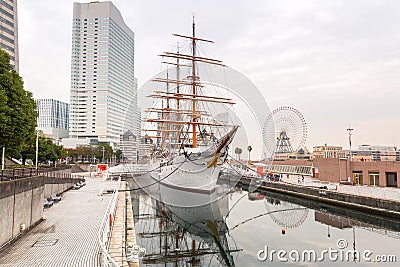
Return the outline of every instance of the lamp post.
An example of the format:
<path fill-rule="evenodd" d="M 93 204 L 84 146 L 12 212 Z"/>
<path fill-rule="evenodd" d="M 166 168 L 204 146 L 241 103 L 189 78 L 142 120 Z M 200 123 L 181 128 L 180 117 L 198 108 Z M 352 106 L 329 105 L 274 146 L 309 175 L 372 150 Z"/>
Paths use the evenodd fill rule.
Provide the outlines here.
<path fill-rule="evenodd" d="M 37 171 L 38 167 L 38 158 L 39 142 L 39 130 L 37 130 L 36 143 L 36 147 L 35 160 L 36 158 L 35 163 L 35 168 Z"/>
<path fill-rule="evenodd" d="M 102 161 L 104 164 L 104 156 L 105 148 L 103 145 L 102 150 Z"/>
<path fill-rule="evenodd" d="M 351 141 L 352 131 L 355 129 L 352 129 L 349 125 L 349 128 L 347 129 L 349 137 L 349 149 L 350 149 L 349 151 L 350 161 L 352 161 L 352 152 L 351 145 Z"/>
<path fill-rule="evenodd" d="M 350 127 L 350 124 L 348 129 L 347 129 L 349 137 L 349 154 L 350 158 L 349 165 L 349 170 L 350 174 L 352 173 L 351 166 L 352 156 L 351 141 L 352 132 L 354 129 Z M 353 184 L 354 182 L 354 177 L 353 179 Z M 350 178 L 349 176 L 348 178 Z"/>

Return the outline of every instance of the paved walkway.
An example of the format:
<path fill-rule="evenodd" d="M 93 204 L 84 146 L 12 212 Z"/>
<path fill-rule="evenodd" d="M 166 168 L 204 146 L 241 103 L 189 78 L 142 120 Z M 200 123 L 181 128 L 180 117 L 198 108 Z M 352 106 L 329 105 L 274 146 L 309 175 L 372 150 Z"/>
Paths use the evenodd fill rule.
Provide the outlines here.
<path fill-rule="evenodd" d="M 98 231 L 111 195 L 106 195 L 99 196 L 99 190 L 102 183 L 100 178 L 86 178 L 87 185 L 77 190 L 70 190 L 64 193 L 62 201 L 54 204 L 51 208 L 44 210 L 44 216 L 45 220 L 21 238 L 0 253 L 0 266 L 24 266 L 28 267 L 43 266 L 99 266 L 99 260 L 100 248 L 98 242 Z M 110 186 L 109 181 L 106 186 Z"/>
<path fill-rule="evenodd" d="M 351 194 L 364 196 L 391 200 L 400 201 L 400 188 L 386 187 L 379 187 L 359 185 L 345 185 L 334 183 L 321 182 L 317 179 L 314 179 L 309 177 L 305 177 L 303 182 L 301 176 L 295 175 L 290 175 L 288 179 L 286 175 L 283 175 L 282 181 L 298 185 L 313 186 L 317 187 L 324 186 L 328 186 L 329 189 L 333 190 L 337 190 L 338 192 Z"/>

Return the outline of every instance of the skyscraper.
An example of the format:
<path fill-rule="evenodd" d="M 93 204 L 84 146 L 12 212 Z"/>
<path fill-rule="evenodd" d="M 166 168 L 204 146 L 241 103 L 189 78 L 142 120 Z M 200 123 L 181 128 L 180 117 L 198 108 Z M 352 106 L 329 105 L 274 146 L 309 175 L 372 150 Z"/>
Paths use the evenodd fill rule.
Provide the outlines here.
<path fill-rule="evenodd" d="M 57 143 L 60 138 L 64 138 L 68 137 L 69 104 L 57 100 L 51 99 L 35 99 L 38 114 L 37 123 L 38 129 L 43 132 L 44 135 L 55 140 Z"/>
<path fill-rule="evenodd" d="M 125 23 L 118 9 L 110 1 L 104 2 L 74 3 L 72 41 L 71 80 L 70 103 L 70 117 L 69 134 L 71 138 L 90 139 L 92 143 L 102 142 L 107 143 L 114 147 L 118 145 L 121 134 L 126 130 L 132 130 L 138 133 L 139 121 L 137 110 L 137 82 L 134 76 L 134 33 Z"/>
<path fill-rule="evenodd" d="M 18 38 L 18 31 L 17 8 L 17 0 L 0 0 L 0 44 L 1 48 L 5 50 L 9 54 L 11 58 L 11 63 L 18 72 L 19 70 L 19 61 Z"/>

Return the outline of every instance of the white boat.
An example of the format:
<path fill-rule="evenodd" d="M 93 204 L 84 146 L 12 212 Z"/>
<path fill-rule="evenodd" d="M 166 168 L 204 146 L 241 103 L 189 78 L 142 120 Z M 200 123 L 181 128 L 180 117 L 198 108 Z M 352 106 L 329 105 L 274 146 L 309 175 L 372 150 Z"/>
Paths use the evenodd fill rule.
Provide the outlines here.
<path fill-rule="evenodd" d="M 204 57 L 198 56 L 196 52 L 197 43 L 210 41 L 195 36 L 195 25 L 193 21 L 193 36 L 174 35 L 189 40 L 191 47 L 191 54 L 165 52 L 162 57 L 176 60 L 176 62 L 163 62 L 173 64 L 176 69 L 176 76 L 172 80 L 168 75 L 168 71 L 166 77 L 153 79 L 154 82 L 160 83 L 167 87 L 163 90 L 156 90 L 149 96 L 157 100 L 153 107 L 146 109 L 148 115 L 144 121 L 154 127 L 143 128 L 147 136 L 156 139 L 157 148 L 152 154 L 150 159 L 151 177 L 156 181 L 171 188 L 192 192 L 208 194 L 214 191 L 222 165 L 226 161 L 229 146 L 239 126 L 216 120 L 217 115 L 210 111 L 210 105 L 230 106 L 234 104 L 231 99 L 211 94 L 207 94 L 205 86 L 197 74 L 197 63 L 223 66 L 222 61 Z M 184 67 L 189 74 L 181 79 Z M 180 64 L 185 60 L 186 64 Z"/>

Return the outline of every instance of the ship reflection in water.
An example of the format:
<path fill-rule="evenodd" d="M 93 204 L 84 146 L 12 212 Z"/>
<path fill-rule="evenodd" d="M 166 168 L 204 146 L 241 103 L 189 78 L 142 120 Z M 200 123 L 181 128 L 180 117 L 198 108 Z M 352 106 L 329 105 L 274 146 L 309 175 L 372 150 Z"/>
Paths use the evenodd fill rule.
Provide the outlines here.
<path fill-rule="evenodd" d="M 211 193 L 200 193 L 188 192 L 168 187 L 162 184 L 157 184 L 147 188 L 147 192 L 141 191 L 132 194 L 135 217 L 135 227 L 139 246 L 146 248 L 146 254 L 141 260 L 142 265 L 169 266 L 235 266 L 234 255 L 240 249 L 228 242 L 228 228 L 225 219 L 229 211 L 229 188 L 225 186 L 217 186 L 216 190 Z"/>
<path fill-rule="evenodd" d="M 296 266 L 300 263 L 291 261 L 283 262 L 276 259 L 264 261 L 259 260 L 256 254 L 267 246 L 271 250 L 299 251 L 316 250 L 318 258 L 320 252 L 332 248 L 337 249 L 337 241 L 342 238 L 347 242 L 348 248 L 360 251 L 369 250 L 375 255 L 394 255 L 400 260 L 398 248 L 400 236 L 400 226 L 399 222 L 325 205 L 279 194 L 271 194 L 249 193 L 240 188 L 229 186 L 220 182 L 213 194 L 202 194 L 182 191 L 171 188 L 162 188 L 162 184 L 152 184 L 150 177 L 128 179 L 131 188 L 134 189 L 131 193 L 137 239 L 137 244 L 146 249 L 146 255 L 140 259 L 142 266 L 284 266 L 291 265 Z M 348 261 L 332 262 L 328 258 L 323 261 L 308 261 L 302 263 L 310 266 L 341 265 L 371 266 L 370 262 L 352 260 Z M 395 266 L 395 263 L 385 263 L 385 266 Z M 136 190 L 138 184 L 146 189 Z"/>

